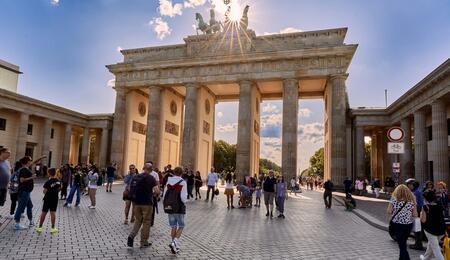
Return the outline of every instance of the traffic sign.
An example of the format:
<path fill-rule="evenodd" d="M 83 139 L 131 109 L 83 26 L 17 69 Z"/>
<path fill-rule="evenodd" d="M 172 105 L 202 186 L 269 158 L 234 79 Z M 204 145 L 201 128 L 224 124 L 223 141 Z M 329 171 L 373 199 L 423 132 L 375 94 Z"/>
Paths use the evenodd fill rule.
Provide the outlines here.
<path fill-rule="evenodd" d="M 398 162 L 394 162 L 393 164 L 393 168 L 400 168 L 400 163 Z"/>
<path fill-rule="evenodd" d="M 400 142 L 388 142 L 388 154 L 403 154 L 404 152 L 404 143 Z"/>
<path fill-rule="evenodd" d="M 404 136 L 404 130 L 400 127 L 392 127 L 388 130 L 387 135 L 389 140 L 393 142 L 398 142 L 403 140 Z"/>
<path fill-rule="evenodd" d="M 400 169 L 398 168 L 394 168 L 393 171 L 393 173 L 400 173 Z"/>

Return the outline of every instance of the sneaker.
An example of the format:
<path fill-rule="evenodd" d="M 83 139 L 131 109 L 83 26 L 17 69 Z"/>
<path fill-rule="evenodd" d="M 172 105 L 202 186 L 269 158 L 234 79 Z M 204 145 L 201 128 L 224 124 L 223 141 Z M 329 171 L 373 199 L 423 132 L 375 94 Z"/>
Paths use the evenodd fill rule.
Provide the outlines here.
<path fill-rule="evenodd" d="M 30 221 L 29 223 L 29 227 L 33 227 L 36 225 L 32 222 L 34 221 Z"/>
<path fill-rule="evenodd" d="M 14 219 L 14 214 L 6 216 L 6 219 Z"/>
<path fill-rule="evenodd" d="M 79 204 L 75 204 L 75 207 L 79 207 Z"/>
<path fill-rule="evenodd" d="M 124 224 L 127 225 L 128 224 L 128 220 L 126 219 L 125 218 Z"/>
<path fill-rule="evenodd" d="M 169 248 L 170 248 L 172 253 L 175 254 L 177 253 L 176 247 L 174 241 L 173 241 L 169 244 Z"/>
<path fill-rule="evenodd" d="M 97 207 L 93 206 L 89 206 L 89 209 L 95 209 Z"/>
<path fill-rule="evenodd" d="M 273 214 L 274 213 L 270 212 L 270 218 L 273 218 Z"/>
<path fill-rule="evenodd" d="M 71 204 L 70 204 L 66 202 L 63 206 L 66 207 L 71 207 Z"/>
<path fill-rule="evenodd" d="M 129 247 L 133 247 L 134 242 L 134 238 L 130 237 L 128 237 L 127 242 L 127 246 Z"/>
<path fill-rule="evenodd" d="M 282 218 L 285 219 L 285 215 L 283 214 L 282 213 Z"/>
<path fill-rule="evenodd" d="M 37 233 L 42 233 L 43 232 L 43 228 L 41 227 L 37 227 L 36 230 Z"/>
<path fill-rule="evenodd" d="M 425 259 L 424 255 L 420 255 L 420 260 L 424 260 Z"/>
<path fill-rule="evenodd" d="M 14 225 L 14 229 L 17 230 L 22 230 L 27 229 L 27 228 L 19 223 L 17 223 Z"/>
<path fill-rule="evenodd" d="M 282 218 L 282 214 L 280 214 L 279 213 L 278 218 Z"/>
<path fill-rule="evenodd" d="M 176 250 L 180 250 L 181 245 L 181 241 L 180 243 L 179 239 L 175 238 L 173 242 L 174 242 Z"/>
<path fill-rule="evenodd" d="M 59 232 L 60 231 L 56 228 L 51 228 L 50 232 L 51 234 L 55 234 Z"/>

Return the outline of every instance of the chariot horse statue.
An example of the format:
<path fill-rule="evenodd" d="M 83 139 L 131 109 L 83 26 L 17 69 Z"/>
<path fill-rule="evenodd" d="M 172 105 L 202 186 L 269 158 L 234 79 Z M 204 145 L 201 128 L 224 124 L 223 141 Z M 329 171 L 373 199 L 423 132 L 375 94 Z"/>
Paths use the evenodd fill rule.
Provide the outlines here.
<path fill-rule="evenodd" d="M 249 7 L 251 6 L 247 5 L 246 6 L 243 11 L 243 14 L 240 21 L 240 26 L 244 31 L 248 29 L 248 22 L 249 24 L 248 15 Z"/>
<path fill-rule="evenodd" d="M 199 30 L 205 34 L 211 34 L 219 32 L 222 30 L 222 23 L 217 21 L 215 17 L 215 13 L 213 9 L 211 9 L 210 12 L 210 19 L 209 24 L 205 22 L 201 14 L 200 13 L 196 13 L 196 20 L 198 23 L 196 29 L 198 35 L 198 30 Z"/>

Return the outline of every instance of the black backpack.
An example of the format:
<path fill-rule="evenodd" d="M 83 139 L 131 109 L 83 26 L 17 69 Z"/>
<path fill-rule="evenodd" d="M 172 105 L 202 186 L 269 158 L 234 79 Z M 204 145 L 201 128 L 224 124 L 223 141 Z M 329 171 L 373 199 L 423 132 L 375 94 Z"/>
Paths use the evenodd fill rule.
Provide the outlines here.
<path fill-rule="evenodd" d="M 184 208 L 184 205 L 181 200 L 181 195 L 180 197 L 181 189 L 179 192 L 176 188 L 177 185 L 181 183 L 184 180 L 182 179 L 174 185 L 171 185 L 167 184 L 166 187 L 166 192 L 164 196 L 163 204 L 165 213 L 170 214 L 181 213 L 185 213 L 183 212 Z"/>
<path fill-rule="evenodd" d="M 136 174 L 132 179 L 130 183 L 128 197 L 129 200 L 135 202 L 137 201 L 138 194 L 141 193 L 142 193 L 141 188 L 144 184 L 146 176 L 143 174 Z"/>

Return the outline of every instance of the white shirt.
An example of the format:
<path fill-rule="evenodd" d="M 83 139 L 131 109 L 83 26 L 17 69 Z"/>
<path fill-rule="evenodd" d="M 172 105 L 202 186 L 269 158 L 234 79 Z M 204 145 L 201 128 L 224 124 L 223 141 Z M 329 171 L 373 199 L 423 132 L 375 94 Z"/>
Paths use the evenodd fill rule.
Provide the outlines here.
<path fill-rule="evenodd" d="M 182 189 L 180 195 L 182 201 L 184 204 L 187 200 L 187 183 L 179 176 L 172 176 L 174 177 L 169 177 L 167 183 L 169 185 L 174 185 L 180 181 L 181 180 L 183 181 L 179 184 L 182 185 Z M 167 189 L 164 189 L 164 192 L 163 197 L 165 196 Z"/>
<path fill-rule="evenodd" d="M 158 173 L 157 173 L 154 171 L 153 171 L 149 174 L 152 176 L 153 176 L 157 183 L 158 182 L 159 184 L 159 177 Z"/>
<path fill-rule="evenodd" d="M 218 176 L 215 172 L 211 172 L 208 174 L 207 181 L 207 185 L 210 186 L 215 186 L 215 185 L 218 180 Z"/>
<path fill-rule="evenodd" d="M 295 179 L 291 179 L 291 187 L 295 187 L 296 185 L 296 180 Z"/>
<path fill-rule="evenodd" d="M 230 182 L 226 181 L 226 189 L 234 189 L 233 181 Z"/>

